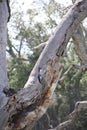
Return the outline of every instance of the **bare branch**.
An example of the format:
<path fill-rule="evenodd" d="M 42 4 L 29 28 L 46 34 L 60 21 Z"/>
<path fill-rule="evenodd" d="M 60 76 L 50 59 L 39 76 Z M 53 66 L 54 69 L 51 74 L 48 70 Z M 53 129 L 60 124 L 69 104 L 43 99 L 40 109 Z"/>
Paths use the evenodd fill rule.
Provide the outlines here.
<path fill-rule="evenodd" d="M 59 80 L 60 82 L 64 80 L 69 72 L 74 66 L 72 64 L 66 71 L 63 75 Z"/>
<path fill-rule="evenodd" d="M 75 126 L 75 123 L 78 119 L 81 112 L 87 110 L 87 101 L 81 101 L 80 103 L 80 101 L 76 103 L 74 111 L 70 114 L 69 118 L 70 119 L 60 124 L 55 128 L 53 129 L 49 129 L 52 130 L 64 130 L 68 128 L 70 129 L 70 127 L 71 129 L 74 124 Z"/>
<path fill-rule="evenodd" d="M 79 26 L 79 27 L 75 33 L 74 32 L 72 36 L 73 40 L 75 49 L 75 51 L 79 58 L 82 63 L 87 63 L 87 47 L 85 41 L 86 43 L 84 33 L 81 26 Z"/>
<path fill-rule="evenodd" d="M 74 74 L 71 80 L 75 79 L 76 77 L 84 71 L 87 70 L 87 64 L 85 63 L 84 65 L 80 66 L 79 66 L 78 70 L 75 74 L 75 76 Z"/>
<path fill-rule="evenodd" d="M 69 72 L 71 72 L 69 71 L 73 69 L 71 68 L 76 68 L 78 70 L 72 78 L 71 80 L 72 80 L 78 76 L 83 70 L 84 69 L 82 68 L 87 69 L 83 67 L 87 67 L 87 66 L 80 66 L 75 64 L 71 64 L 68 69 L 67 69 L 63 75 L 59 80 L 60 82 L 64 80 Z"/>
<path fill-rule="evenodd" d="M 42 43 L 39 45 L 33 48 L 35 51 L 41 52 L 47 44 L 47 42 L 43 42 L 45 43 Z"/>

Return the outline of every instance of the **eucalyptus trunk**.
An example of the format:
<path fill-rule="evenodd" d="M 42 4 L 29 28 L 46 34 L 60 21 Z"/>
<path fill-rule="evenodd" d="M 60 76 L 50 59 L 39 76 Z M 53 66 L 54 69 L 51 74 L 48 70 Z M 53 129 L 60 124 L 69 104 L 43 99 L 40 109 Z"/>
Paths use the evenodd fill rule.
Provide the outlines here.
<path fill-rule="evenodd" d="M 9 15 L 8 5 L 8 1 L 4 0 L 3 0 L 1 1 L 0 2 L 0 130 L 31 130 L 37 120 L 41 118 L 48 108 L 49 107 L 53 100 L 53 94 L 60 76 L 62 66 L 60 62 L 68 42 L 72 35 L 79 26 L 79 25 L 83 19 L 87 16 L 87 0 L 79 0 L 75 3 L 67 14 L 63 19 L 61 23 L 58 27 L 56 31 L 53 35 L 49 40 L 48 43 L 41 54 L 37 62 L 30 75 L 28 80 L 23 89 L 19 91 L 15 94 L 8 97 L 10 91 L 6 92 L 5 89 L 6 91 L 8 87 L 8 83 L 6 67 L 6 51 L 7 31 L 7 23 Z M 72 116 L 74 119 L 71 118 L 70 120 L 57 127 L 58 130 L 63 130 L 63 126 L 65 130 L 65 126 L 73 124 L 72 123 L 72 121 L 75 121 L 75 116 Z M 87 102 L 83 102 L 81 103 L 77 103 L 76 108 L 76 110 L 77 110 L 83 107 L 87 109 Z M 74 115 L 75 115 L 77 111 L 76 112 L 75 110 Z"/>
<path fill-rule="evenodd" d="M 6 120 L 7 114 L 8 113 L 3 110 L 5 109 L 3 109 L 6 104 L 8 100 L 8 99 L 4 93 L 3 92 L 4 89 L 7 88 L 8 88 L 8 84 L 7 71 L 6 56 L 6 52 L 7 36 L 7 22 L 9 15 L 7 4 L 7 1 L 6 0 L 2 0 L 1 2 L 0 0 L 0 130 L 2 130 L 2 128 L 4 125 Z"/>

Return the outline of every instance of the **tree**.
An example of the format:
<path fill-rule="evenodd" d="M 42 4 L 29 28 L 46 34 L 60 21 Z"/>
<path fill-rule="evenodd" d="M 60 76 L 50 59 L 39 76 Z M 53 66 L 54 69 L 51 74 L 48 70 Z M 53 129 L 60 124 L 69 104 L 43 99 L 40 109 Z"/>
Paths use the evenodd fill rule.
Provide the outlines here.
<path fill-rule="evenodd" d="M 22 89 L 16 93 L 16 92 L 8 87 L 7 75 L 6 66 L 6 59 L 5 55 L 6 45 L 6 32 L 8 16 L 8 12 L 7 1 L 5 0 L 4 2 L 4 0 L 0 2 L 0 15 L 2 19 L 0 19 L 0 25 L 1 32 L 0 39 L 1 51 L 0 49 L 1 55 L 1 67 L 0 72 L 2 77 L 0 79 L 1 86 L 0 87 L 1 88 L 0 95 L 0 128 L 3 130 L 4 128 L 7 130 L 23 130 L 21 129 L 29 130 L 33 127 L 35 122 L 44 114 L 52 102 L 52 97 L 58 81 L 60 77 L 62 66 L 60 62 L 60 60 L 62 57 L 68 42 L 71 37 L 75 40 L 76 38 L 74 34 L 76 33 L 76 29 L 78 33 L 78 30 L 79 26 L 82 20 L 84 20 L 87 15 L 87 1 L 85 0 L 80 0 L 75 3 L 62 21 L 62 22 L 48 42 L 48 43 L 45 47 L 38 60 L 30 75 L 28 80 L 23 89 Z M 61 124 L 55 129 L 61 129 L 68 128 L 77 119 L 78 115 L 77 113 L 80 113 L 82 110 L 87 108 L 87 103 L 86 101 L 84 102 L 79 102 L 76 104 L 75 111 L 71 114 L 71 118 L 67 121 L 62 124 Z M 85 54 L 82 59 L 84 58 L 85 61 Z M 82 56 L 79 53 L 79 57 Z M 3 71 L 2 73 L 2 69 L 3 67 Z"/>

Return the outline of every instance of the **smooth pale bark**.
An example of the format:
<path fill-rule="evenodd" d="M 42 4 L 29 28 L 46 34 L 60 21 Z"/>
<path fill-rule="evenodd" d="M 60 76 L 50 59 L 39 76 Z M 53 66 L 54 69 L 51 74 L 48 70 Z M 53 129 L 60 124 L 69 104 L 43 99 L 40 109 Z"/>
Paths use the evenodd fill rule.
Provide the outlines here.
<path fill-rule="evenodd" d="M 7 110 L 9 111 L 9 116 L 7 125 L 6 129 L 9 130 L 9 129 L 16 130 L 23 129 L 28 130 L 32 129 L 32 128 L 34 124 L 46 111 L 52 101 L 52 96 L 58 81 L 61 71 L 61 65 L 59 60 L 61 56 L 62 56 L 68 42 L 72 34 L 77 28 L 82 20 L 87 16 L 87 1 L 85 0 L 81 0 L 76 3 L 75 4 L 70 10 L 62 21 L 62 22 L 48 42 L 48 43 L 41 54 L 32 72 L 31 73 L 29 78 L 26 84 L 25 83 L 25 88 L 20 91 L 10 99 L 7 106 Z"/>
<path fill-rule="evenodd" d="M 0 105 L 1 107 L 4 102 L 3 101 L 3 93 L 2 95 L 3 88 L 7 87 L 8 86 L 7 71 L 6 56 L 6 49 L 7 35 L 7 24 L 8 12 L 6 0 L 2 1 L 4 2 L 0 2 Z"/>
<path fill-rule="evenodd" d="M 4 1 L 0 2 L 0 130 L 4 129 L 2 128 L 4 125 L 6 121 L 6 119 L 8 115 L 8 114 L 5 110 L 4 112 L 4 108 L 8 100 L 8 99 L 4 93 L 3 94 L 3 89 L 8 87 L 7 71 L 6 56 L 6 50 L 7 34 L 7 20 L 9 15 L 8 13 L 7 2 L 6 0 L 2 0 Z"/>
<path fill-rule="evenodd" d="M 72 36 L 75 48 L 75 51 L 79 58 L 81 62 L 85 65 L 86 62 L 87 64 L 87 45 L 86 41 L 87 43 L 84 33 L 84 31 L 80 25 L 79 28 L 77 30 Z"/>
<path fill-rule="evenodd" d="M 21 129 L 27 130 L 31 130 L 35 122 L 45 113 L 47 109 L 50 105 L 53 99 L 52 98 L 53 94 L 57 84 L 59 78 L 61 73 L 61 69 L 62 67 L 60 63 L 60 56 L 61 58 L 63 54 L 67 44 L 72 34 L 78 27 L 80 23 L 87 15 L 87 0 L 79 0 L 78 2 L 74 4 L 74 5 L 67 14 L 62 21 L 62 22 L 53 35 L 49 40 L 48 43 L 41 54 L 34 68 L 31 73 L 29 78 L 26 84 L 25 83 L 25 88 L 20 91 L 16 94 L 11 97 L 6 106 L 6 108 L 5 110 L 3 109 L 5 113 L 1 118 L 4 126 L 5 122 L 4 124 L 3 116 L 7 114 L 6 112 L 8 112 L 8 115 L 6 119 L 7 123 L 5 129 L 6 130 L 23 130 Z M 1 130 L 2 128 L 2 126 L 0 126 Z"/>

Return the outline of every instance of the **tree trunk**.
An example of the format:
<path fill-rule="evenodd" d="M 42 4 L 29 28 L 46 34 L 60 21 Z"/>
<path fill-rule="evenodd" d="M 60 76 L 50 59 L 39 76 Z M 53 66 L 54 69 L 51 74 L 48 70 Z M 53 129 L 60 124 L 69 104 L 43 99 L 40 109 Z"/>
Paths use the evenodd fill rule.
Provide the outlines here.
<path fill-rule="evenodd" d="M 62 67 L 60 63 L 60 59 L 63 55 L 64 51 L 71 36 L 78 27 L 80 23 L 87 15 L 87 0 L 79 0 L 79 1 L 74 4 L 74 5 L 67 14 L 60 25 L 55 32 L 48 42 L 48 43 L 41 54 L 34 68 L 33 69 L 27 82 L 25 85 L 24 89 L 23 89 L 16 94 L 15 94 L 12 96 L 10 98 L 7 103 L 6 108 L 5 107 L 5 103 L 6 105 L 5 99 L 7 102 L 7 98 L 5 96 L 3 108 L 1 109 L 3 112 L 0 116 L 1 121 L 0 124 L 0 128 L 3 129 L 5 128 L 5 130 L 31 130 L 35 122 L 45 113 L 47 109 L 50 105 L 52 103 L 53 99 L 52 100 L 53 94 L 55 89 L 59 78 L 61 73 L 61 69 Z M 3 41 L 3 50 L 4 52 L 2 53 L 4 56 L 3 62 L 5 67 L 3 68 L 4 70 L 5 75 L 3 77 L 5 76 L 5 80 L 7 84 L 6 64 L 5 53 L 6 36 L 6 25 L 8 16 L 6 3 L 5 0 L 2 1 L 5 1 L 0 3 L 1 4 L 0 9 L 2 9 L 0 12 L 3 16 L 2 19 L 4 20 L 0 22 L 2 27 L 5 28 L 1 31 L 3 32 L 2 35 L 5 41 Z M 9 86 L 6 84 L 3 85 L 2 91 L 4 87 Z M 3 83 L 4 83 L 4 79 L 3 78 Z M 4 13 L 2 12 L 7 11 Z"/>
<path fill-rule="evenodd" d="M 2 130 L 3 125 L 4 127 L 5 121 L 5 120 L 8 114 L 6 113 L 8 112 L 3 111 L 3 109 L 6 104 L 8 100 L 8 99 L 4 93 L 3 92 L 4 88 L 8 88 L 8 84 L 7 71 L 6 56 L 6 51 L 7 35 L 7 20 L 9 15 L 8 11 L 7 2 L 6 0 L 2 0 L 1 2 L 0 0 L 0 130 Z"/>

